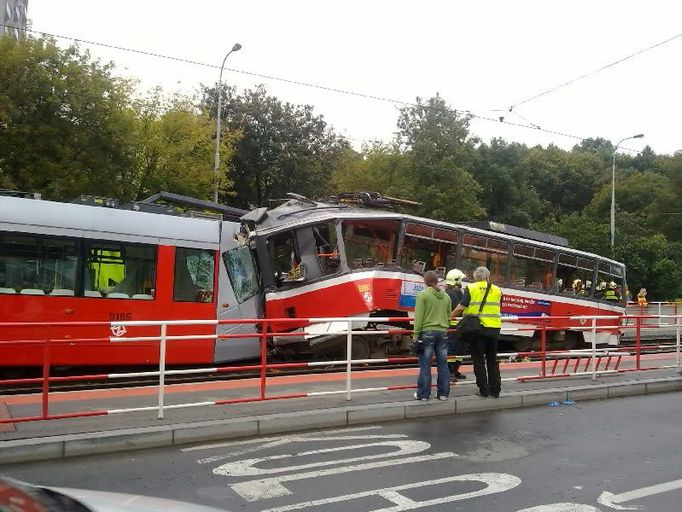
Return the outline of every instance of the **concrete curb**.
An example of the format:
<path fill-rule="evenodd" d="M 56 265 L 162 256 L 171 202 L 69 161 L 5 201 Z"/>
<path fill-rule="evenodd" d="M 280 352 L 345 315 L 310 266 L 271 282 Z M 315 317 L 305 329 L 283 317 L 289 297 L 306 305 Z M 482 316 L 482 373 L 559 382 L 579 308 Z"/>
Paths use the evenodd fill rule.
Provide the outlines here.
<path fill-rule="evenodd" d="M 308 411 L 291 412 L 225 420 L 217 420 L 89 433 L 14 440 L 0 442 L 0 464 L 38 461 L 179 445 L 201 442 L 234 439 L 331 427 L 340 427 L 370 423 L 498 410 L 543 405 L 552 401 L 601 399 L 666 392 L 682 391 L 682 376 L 604 384 L 597 384 L 504 393 L 499 399 L 484 399 L 477 396 L 464 396 L 444 402 L 433 400 L 426 402 L 410 401 L 368 405 L 348 406 Z"/>

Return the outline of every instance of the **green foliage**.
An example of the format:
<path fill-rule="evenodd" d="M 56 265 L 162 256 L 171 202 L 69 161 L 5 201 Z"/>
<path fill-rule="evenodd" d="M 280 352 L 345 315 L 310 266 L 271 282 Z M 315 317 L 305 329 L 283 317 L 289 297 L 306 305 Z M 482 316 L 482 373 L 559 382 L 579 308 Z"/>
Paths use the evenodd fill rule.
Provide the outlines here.
<path fill-rule="evenodd" d="M 70 199 L 82 193 L 117 195 L 121 190 L 123 176 L 131 164 L 128 142 L 133 115 L 129 103 L 132 83 L 112 75 L 110 66 L 92 60 L 87 52 L 82 53 L 74 46 L 64 50 L 57 47 L 51 40 L 31 38 L 16 43 L 10 38 L 0 38 L 0 183 L 5 187 L 42 192 L 47 198 Z"/>
<path fill-rule="evenodd" d="M 165 99 L 160 89 L 156 89 L 151 96 L 137 100 L 134 104 L 137 115 L 134 123 L 133 146 L 135 163 L 125 181 L 128 186 L 126 196 L 138 199 L 151 195 L 161 190 L 165 190 L 202 199 L 212 199 L 215 184 L 214 161 L 215 144 L 214 140 L 215 124 L 207 115 L 199 111 L 188 98 L 178 95 Z M 234 145 L 239 135 L 236 131 L 221 135 L 221 165 L 219 169 L 220 190 L 221 196 L 228 196 L 232 183 L 227 177 L 227 167 L 232 157 Z"/>
<path fill-rule="evenodd" d="M 225 125 L 233 131 L 239 131 L 242 136 L 236 144 L 231 173 L 236 195 L 231 201 L 237 206 L 246 208 L 267 205 L 270 198 L 282 198 L 288 192 L 296 192 L 306 196 L 317 197 L 331 192 L 331 173 L 349 145 L 328 127 L 322 116 L 314 114 L 311 106 L 290 104 L 268 95 L 264 87 L 260 86 L 252 90 L 247 90 L 240 94 L 234 88 L 226 87 L 221 91 L 223 95 L 222 116 Z M 202 105 L 215 116 L 216 108 L 216 89 L 204 87 Z"/>

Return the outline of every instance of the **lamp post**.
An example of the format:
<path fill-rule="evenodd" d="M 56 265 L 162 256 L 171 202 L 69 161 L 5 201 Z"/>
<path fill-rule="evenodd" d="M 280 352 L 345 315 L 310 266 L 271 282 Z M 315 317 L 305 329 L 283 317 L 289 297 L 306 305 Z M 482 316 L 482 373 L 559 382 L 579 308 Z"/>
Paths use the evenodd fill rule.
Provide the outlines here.
<path fill-rule="evenodd" d="M 615 237 L 615 177 L 616 153 L 620 144 L 627 140 L 639 138 L 643 138 L 645 134 L 638 134 L 631 136 L 627 137 L 620 140 L 616 145 L 613 152 L 612 175 L 612 187 L 611 202 L 610 219 L 611 241 L 610 239 L 611 251 L 613 252 Z"/>
<path fill-rule="evenodd" d="M 214 198 L 214 202 L 218 203 L 219 175 L 220 153 L 221 118 L 222 94 L 222 76 L 225 63 L 231 53 L 238 51 L 243 47 L 237 42 L 225 56 L 222 62 L 217 91 L 218 98 L 217 109 L 216 132 L 216 143 L 214 163 L 214 177 L 215 183 Z"/>

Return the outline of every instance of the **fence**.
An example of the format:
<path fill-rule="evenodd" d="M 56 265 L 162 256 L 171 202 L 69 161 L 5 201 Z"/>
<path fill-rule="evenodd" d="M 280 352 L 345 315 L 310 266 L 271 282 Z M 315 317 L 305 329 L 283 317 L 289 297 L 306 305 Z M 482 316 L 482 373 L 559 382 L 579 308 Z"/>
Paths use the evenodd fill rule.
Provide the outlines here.
<path fill-rule="evenodd" d="M 382 363 L 417 362 L 416 357 L 389 357 L 378 359 L 352 359 L 353 336 L 410 335 L 411 329 L 389 327 L 385 329 L 355 329 L 353 323 L 394 324 L 407 323 L 411 320 L 405 317 L 363 318 L 340 318 L 219 320 L 88 322 L 40 323 L 0 323 L 0 334 L 4 328 L 86 327 L 157 327 L 159 332 L 158 336 L 116 337 L 116 343 L 149 342 L 158 343 L 159 359 L 158 370 L 138 372 L 59 376 L 50 375 L 52 351 L 56 345 L 65 343 L 85 347 L 111 343 L 111 338 L 50 339 L 9 341 L 0 341 L 0 351 L 9 346 L 39 345 L 42 349 L 42 377 L 0 380 L 0 386 L 35 384 L 41 384 L 41 415 L 0 419 L 0 424 L 108 415 L 144 411 L 156 411 L 159 419 L 164 418 L 164 411 L 174 409 L 343 394 L 350 400 L 353 393 L 414 389 L 415 385 L 399 385 L 354 389 L 352 385 L 353 366 Z M 680 343 L 681 315 L 627 315 L 623 316 L 589 316 L 541 317 L 533 318 L 534 326 L 528 326 L 529 318 L 504 317 L 512 326 L 506 326 L 502 334 L 511 335 L 532 330 L 539 343 L 538 349 L 521 352 L 501 353 L 498 357 L 511 361 L 536 357 L 539 367 L 539 374 L 507 378 L 502 381 L 523 381 L 590 376 L 593 380 L 602 375 L 680 367 Z M 153 406 L 106 409 L 60 414 L 49 414 L 50 383 L 123 379 L 132 377 L 158 377 L 157 404 Z M 345 322 L 345 328 L 337 333 L 346 337 L 346 357 L 340 360 L 285 363 L 267 363 L 268 337 L 301 336 L 301 332 L 269 332 L 271 323 L 297 325 L 303 322 L 308 326 L 321 323 Z M 166 356 L 168 344 L 181 340 L 211 340 L 241 338 L 257 336 L 260 346 L 260 364 L 216 366 L 202 368 L 166 369 Z M 177 375 L 250 372 L 259 371 L 259 391 L 257 396 L 168 405 L 165 399 L 167 376 Z M 268 395 L 267 390 L 268 372 L 275 370 L 318 367 L 324 366 L 345 366 L 345 388 L 340 390 Z M 642 351 L 670 349 L 670 345 L 642 345 L 642 330 L 655 328 L 663 320 L 676 331 L 675 341 L 676 363 L 672 365 L 642 367 L 641 361 Z M 259 332 L 252 335 L 234 334 L 172 335 L 167 330 L 176 326 L 216 326 L 228 324 L 256 324 Z M 598 332 L 606 330 L 629 330 L 635 330 L 634 368 L 621 368 L 622 359 L 631 353 L 634 347 L 598 347 L 596 341 Z M 548 350 L 548 335 L 553 331 L 569 329 L 582 332 L 589 348 L 577 350 Z M 513 326 L 513 322 L 521 322 L 525 325 Z M 566 323 L 557 325 L 558 320 Z"/>

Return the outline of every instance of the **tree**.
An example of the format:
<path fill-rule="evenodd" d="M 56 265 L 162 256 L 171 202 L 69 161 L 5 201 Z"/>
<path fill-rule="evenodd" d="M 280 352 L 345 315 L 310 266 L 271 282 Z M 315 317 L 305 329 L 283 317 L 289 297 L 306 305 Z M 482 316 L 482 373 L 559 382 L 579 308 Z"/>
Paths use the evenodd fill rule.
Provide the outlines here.
<path fill-rule="evenodd" d="M 401 109 L 397 125 L 396 144 L 406 157 L 405 170 L 405 178 L 411 190 L 410 198 L 419 201 L 424 205 L 422 211 L 424 215 L 432 218 L 451 221 L 463 221 L 481 218 L 486 214 L 479 200 L 481 188 L 470 172 L 475 158 L 475 145 L 476 139 L 470 138 L 468 129 L 470 116 L 461 114 L 450 108 L 440 96 L 438 94 L 424 102 L 418 97 L 415 105 Z"/>
<path fill-rule="evenodd" d="M 125 192 L 126 196 L 141 199 L 162 190 L 169 191 L 202 199 L 211 199 L 215 188 L 214 163 L 215 144 L 213 139 L 215 124 L 211 118 L 193 105 L 190 98 L 177 94 L 169 98 L 164 97 L 161 90 L 157 88 L 147 97 L 137 100 L 134 104 L 136 114 L 134 138 L 134 164 L 125 180 L 129 187 Z M 221 139 L 221 167 L 218 174 L 221 196 L 226 197 L 231 193 L 232 183 L 227 176 L 227 170 L 239 132 L 228 131 Z"/>
<path fill-rule="evenodd" d="M 232 201 L 237 206 L 246 208 L 267 205 L 269 199 L 283 197 L 287 191 L 313 197 L 324 195 L 332 191 L 331 175 L 344 151 L 349 147 L 346 141 L 338 136 L 328 127 L 322 116 L 314 114 L 312 106 L 284 103 L 267 93 L 263 85 L 254 89 L 238 94 L 235 88 L 224 87 L 221 92 L 223 96 L 222 117 L 227 128 L 241 133 L 232 162 L 231 177 L 236 195 Z M 202 103 L 206 111 L 211 111 L 214 118 L 216 109 L 216 89 L 204 87 Z"/>
<path fill-rule="evenodd" d="M 0 182 L 4 187 L 40 192 L 48 198 L 69 200 L 83 193 L 120 196 L 124 185 L 123 178 L 132 161 L 128 143 L 134 116 L 129 104 L 132 82 L 112 75 L 112 64 L 103 65 L 92 60 L 87 52 L 81 53 L 76 46 L 60 50 L 52 40 L 27 38 L 17 42 L 9 38 L 0 38 Z"/>

